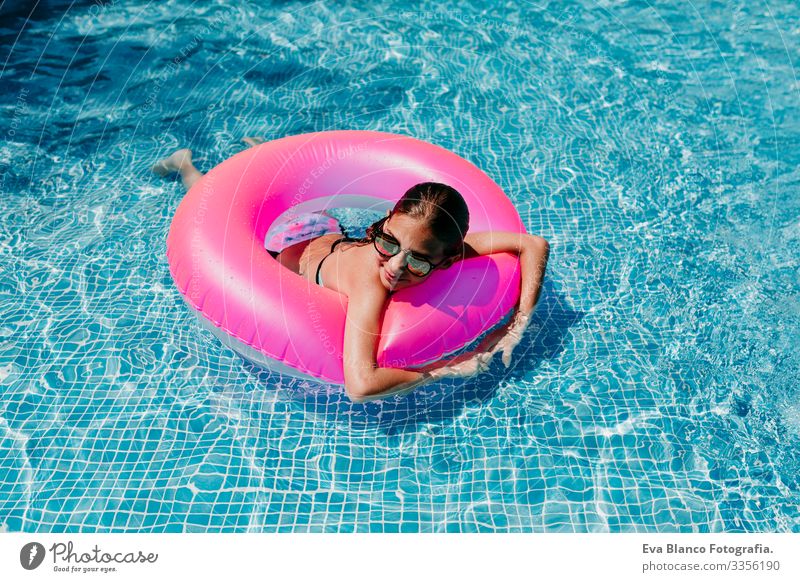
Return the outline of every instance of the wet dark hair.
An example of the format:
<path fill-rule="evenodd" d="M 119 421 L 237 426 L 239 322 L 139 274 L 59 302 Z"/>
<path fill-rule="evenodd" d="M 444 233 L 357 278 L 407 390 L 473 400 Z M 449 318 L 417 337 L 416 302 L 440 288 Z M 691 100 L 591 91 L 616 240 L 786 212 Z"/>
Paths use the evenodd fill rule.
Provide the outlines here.
<path fill-rule="evenodd" d="M 411 187 L 396 203 L 391 214 L 404 214 L 426 223 L 436 238 L 442 242 L 445 256 L 463 256 L 464 250 L 463 242 L 469 227 L 469 211 L 466 202 L 458 191 L 445 184 L 433 182 L 424 182 Z M 366 232 L 366 240 L 372 242 L 379 226 L 388 219 L 384 218 L 370 226 Z"/>

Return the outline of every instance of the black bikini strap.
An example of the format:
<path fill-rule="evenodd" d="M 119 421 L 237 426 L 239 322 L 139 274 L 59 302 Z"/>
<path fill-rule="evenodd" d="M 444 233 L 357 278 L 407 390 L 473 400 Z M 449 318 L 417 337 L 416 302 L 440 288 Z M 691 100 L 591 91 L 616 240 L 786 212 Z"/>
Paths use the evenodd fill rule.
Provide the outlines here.
<path fill-rule="evenodd" d="M 337 244 L 341 242 L 348 237 L 346 235 L 341 238 L 336 240 L 332 245 L 329 254 L 322 258 L 319 263 L 316 271 L 315 278 L 315 283 L 320 284 L 319 280 L 319 276 L 321 269 L 321 267 L 325 260 L 333 253 L 335 249 Z"/>
<path fill-rule="evenodd" d="M 327 254 L 319 263 L 316 271 L 315 278 L 315 282 L 318 286 L 320 284 L 319 277 L 321 269 L 322 264 L 329 255 L 330 257 L 330 252 L 328 256 Z"/>
<path fill-rule="evenodd" d="M 321 267 L 324 262 L 334 251 L 337 245 L 342 242 L 364 242 L 364 239 L 349 237 L 346 233 L 344 229 L 340 223 L 340 228 L 342 231 L 344 236 L 341 238 L 336 240 L 332 245 L 329 254 L 324 257 L 319 263 L 316 271 L 315 278 L 315 282 L 319 285 L 319 276 L 321 269 Z"/>
<path fill-rule="evenodd" d="M 336 240 L 332 245 L 331 249 L 331 253 L 332 253 L 338 244 L 342 242 L 359 242 L 362 240 L 361 239 L 350 237 L 346 235 L 341 238 Z"/>

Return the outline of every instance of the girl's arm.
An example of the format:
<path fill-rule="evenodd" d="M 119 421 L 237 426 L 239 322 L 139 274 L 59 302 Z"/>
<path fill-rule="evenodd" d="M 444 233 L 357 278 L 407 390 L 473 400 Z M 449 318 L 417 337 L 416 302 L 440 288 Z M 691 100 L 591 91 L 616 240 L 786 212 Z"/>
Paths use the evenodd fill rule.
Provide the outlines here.
<path fill-rule="evenodd" d="M 403 393 L 411 390 L 427 379 L 419 372 L 397 368 L 378 368 L 375 356 L 379 335 L 379 326 L 388 295 L 378 281 L 370 280 L 364 271 L 357 276 L 364 279 L 356 282 L 351 287 L 352 291 L 349 296 L 344 336 L 344 360 L 345 390 L 349 398 L 355 402 L 361 402 L 379 397 Z"/>
<path fill-rule="evenodd" d="M 344 340 L 344 358 L 345 388 L 348 397 L 355 402 L 360 402 L 405 394 L 420 386 L 444 377 L 467 377 L 484 371 L 488 368 L 493 352 L 481 350 L 498 346 L 507 351 L 504 361 L 509 357 L 515 343 L 508 342 L 520 336 L 537 301 L 550 247 L 546 240 L 540 237 L 519 233 L 490 232 L 468 235 L 465 239 L 466 258 L 501 252 L 514 252 L 520 256 L 522 283 L 517 315 L 508 326 L 485 338 L 478 350 L 442 364 L 434 364 L 421 372 L 399 368 L 379 368 L 375 356 L 379 334 L 379 327 L 387 299 L 387 293 L 380 283 L 369 279 L 365 272 L 358 273 L 363 280 L 354 282 L 349 295 Z"/>
<path fill-rule="evenodd" d="M 521 283 L 520 296 L 516 312 L 507 324 L 487 335 L 476 349 L 476 353 L 484 351 L 491 357 L 496 352 L 502 352 L 502 361 L 506 367 L 510 366 L 513 350 L 520 341 L 529 321 L 540 294 L 541 286 L 549 256 L 549 243 L 541 237 L 526 234 L 501 232 L 483 232 L 465 236 L 466 257 L 471 257 L 500 252 L 518 253 L 521 267 Z"/>
<path fill-rule="evenodd" d="M 521 268 L 521 282 L 520 297 L 517 307 L 517 313 L 522 316 L 529 316 L 537 303 L 549 255 L 549 243 L 542 237 L 523 233 L 491 232 L 468 234 L 465 238 L 465 259 L 490 254 L 505 252 L 516 253 L 519 257 Z"/>
<path fill-rule="evenodd" d="M 370 281 L 365 274 L 360 274 L 364 279 L 351 287 L 354 291 L 349 295 L 344 337 L 344 360 L 345 390 L 351 401 L 360 402 L 384 398 L 394 395 L 403 395 L 424 384 L 446 377 L 466 377 L 485 371 L 489 366 L 492 354 L 465 354 L 445 363 L 438 363 L 427 366 L 421 371 L 378 367 L 375 356 L 378 341 L 379 325 L 388 295 L 379 282 Z"/>

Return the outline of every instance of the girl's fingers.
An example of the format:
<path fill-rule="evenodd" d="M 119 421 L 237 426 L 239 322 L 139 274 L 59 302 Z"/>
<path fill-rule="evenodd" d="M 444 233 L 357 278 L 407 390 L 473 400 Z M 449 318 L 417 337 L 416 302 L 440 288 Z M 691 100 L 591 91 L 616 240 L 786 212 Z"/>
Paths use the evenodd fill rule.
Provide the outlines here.
<path fill-rule="evenodd" d="M 480 354 L 458 365 L 453 368 L 457 375 L 462 377 L 466 377 L 481 373 L 488 369 L 490 357 L 485 354 Z"/>
<path fill-rule="evenodd" d="M 506 368 L 510 366 L 512 355 L 515 348 L 521 339 L 510 333 L 506 338 L 498 344 L 498 351 L 502 352 L 502 361 Z"/>
<path fill-rule="evenodd" d="M 495 347 L 505 334 L 507 329 L 501 328 L 486 336 L 479 346 L 475 350 L 479 352 L 483 351 L 487 351 Z"/>
<path fill-rule="evenodd" d="M 513 350 L 515 346 L 511 345 L 503 352 L 502 359 L 504 365 L 507 369 L 510 366 Z"/>

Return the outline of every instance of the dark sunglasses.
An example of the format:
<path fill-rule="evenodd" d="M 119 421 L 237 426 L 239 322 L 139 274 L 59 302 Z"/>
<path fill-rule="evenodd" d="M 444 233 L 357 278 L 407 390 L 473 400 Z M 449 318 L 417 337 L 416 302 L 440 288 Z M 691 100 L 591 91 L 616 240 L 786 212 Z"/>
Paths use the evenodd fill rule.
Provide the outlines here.
<path fill-rule="evenodd" d="M 386 216 L 372 226 L 372 236 L 374 245 L 377 252 L 386 259 L 388 259 L 400 253 L 402 249 L 400 244 L 395 239 L 383 232 L 383 225 L 391 216 Z M 444 260 L 434 265 L 426 259 L 409 254 L 407 258 L 407 267 L 409 272 L 416 277 L 423 277 L 428 275 L 433 269 L 442 264 Z"/>

